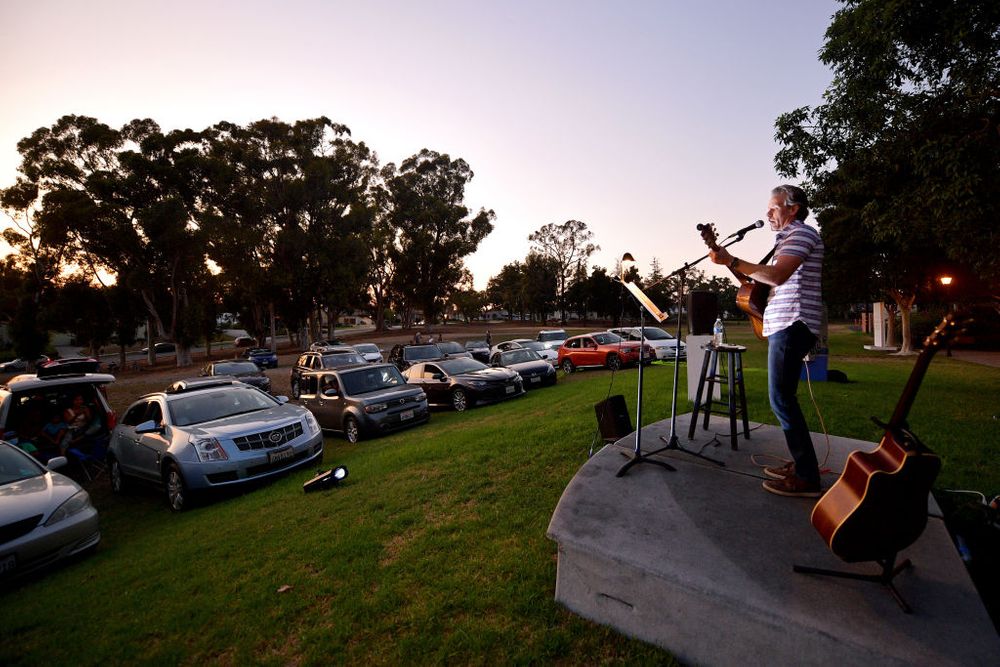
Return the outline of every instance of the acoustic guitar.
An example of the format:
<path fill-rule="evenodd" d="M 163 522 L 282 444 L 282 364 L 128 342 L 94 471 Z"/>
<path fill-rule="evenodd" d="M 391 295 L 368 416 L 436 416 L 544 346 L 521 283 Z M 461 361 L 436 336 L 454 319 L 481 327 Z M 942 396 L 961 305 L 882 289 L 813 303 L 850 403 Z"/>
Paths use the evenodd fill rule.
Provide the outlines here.
<path fill-rule="evenodd" d="M 871 452 L 854 451 L 850 454 L 840 478 L 818 501 L 811 514 L 811 522 L 832 551 L 845 562 L 876 561 L 894 558 L 897 553 L 916 541 L 926 527 L 928 495 L 941 467 L 941 459 L 908 430 L 906 420 L 930 361 L 939 348 L 959 333 L 961 328 L 953 314 L 948 314 L 926 341 L 888 425 L 872 419 L 886 430 L 877 449 Z"/>
<path fill-rule="evenodd" d="M 763 340 L 763 316 L 771 287 L 753 280 L 744 274 L 729 267 L 731 272 L 740 283 L 736 299 L 737 305 L 749 318 L 752 330 L 758 339 Z M 710 249 L 717 252 L 720 248 L 716 239 L 715 224 L 698 225 L 703 240 Z"/>

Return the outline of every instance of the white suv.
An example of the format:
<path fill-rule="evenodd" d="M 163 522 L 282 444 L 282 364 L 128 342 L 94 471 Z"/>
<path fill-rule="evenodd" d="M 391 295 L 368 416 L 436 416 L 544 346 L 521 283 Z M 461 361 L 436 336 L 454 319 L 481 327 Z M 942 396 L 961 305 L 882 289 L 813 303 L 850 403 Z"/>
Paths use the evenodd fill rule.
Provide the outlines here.
<path fill-rule="evenodd" d="M 565 330 L 561 329 L 556 329 L 552 330 L 540 330 L 535 340 L 543 343 L 548 349 L 557 349 L 564 343 L 568 336 Z"/>

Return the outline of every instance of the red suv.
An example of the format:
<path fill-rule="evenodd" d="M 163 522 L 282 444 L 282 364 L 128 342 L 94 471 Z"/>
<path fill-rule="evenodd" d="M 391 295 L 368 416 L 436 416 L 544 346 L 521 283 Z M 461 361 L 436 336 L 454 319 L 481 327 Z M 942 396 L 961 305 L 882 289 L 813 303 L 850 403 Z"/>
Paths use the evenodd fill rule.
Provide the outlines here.
<path fill-rule="evenodd" d="M 567 374 L 579 367 L 607 367 L 616 371 L 626 365 L 638 363 L 640 343 L 626 341 L 619 336 L 609 332 L 596 332 L 568 338 L 558 350 L 558 364 Z M 643 352 L 644 362 L 652 362 L 655 358 L 655 352 L 648 344 Z"/>

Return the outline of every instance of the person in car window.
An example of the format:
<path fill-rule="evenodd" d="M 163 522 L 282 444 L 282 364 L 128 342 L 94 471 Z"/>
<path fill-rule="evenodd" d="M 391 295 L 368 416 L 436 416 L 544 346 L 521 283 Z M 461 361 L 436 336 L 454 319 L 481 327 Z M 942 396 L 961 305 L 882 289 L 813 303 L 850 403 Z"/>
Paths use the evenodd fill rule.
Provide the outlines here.
<path fill-rule="evenodd" d="M 67 426 L 68 432 L 64 440 L 62 452 L 64 452 L 66 448 L 80 441 L 87 435 L 87 431 L 92 419 L 92 414 L 90 409 L 85 403 L 83 396 L 78 394 L 73 399 L 71 406 L 66 409 L 63 414 L 63 420 Z"/>

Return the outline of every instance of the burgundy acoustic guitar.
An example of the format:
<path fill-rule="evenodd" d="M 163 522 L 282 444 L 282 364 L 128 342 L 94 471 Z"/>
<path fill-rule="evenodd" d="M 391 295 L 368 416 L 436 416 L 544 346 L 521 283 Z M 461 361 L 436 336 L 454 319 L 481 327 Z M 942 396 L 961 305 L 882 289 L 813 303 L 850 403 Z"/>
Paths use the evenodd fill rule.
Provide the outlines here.
<path fill-rule="evenodd" d="M 875 561 L 894 558 L 896 553 L 915 542 L 926 527 L 928 495 L 941 467 L 941 460 L 906 428 L 906 420 L 931 359 L 938 349 L 961 331 L 954 314 L 949 314 L 926 340 L 901 397 L 888 424 L 884 424 L 885 432 L 877 449 L 872 452 L 852 451 L 839 479 L 816 504 L 811 515 L 811 522 L 832 551 L 846 562 Z"/>
<path fill-rule="evenodd" d="M 731 272 L 740 283 L 736 299 L 737 305 L 742 311 L 748 315 L 753 332 L 758 339 L 763 340 L 763 316 L 770 290 L 770 286 L 753 280 L 744 274 L 729 267 Z M 710 249 L 718 252 L 719 248 L 716 238 L 716 232 L 714 224 L 706 224 L 701 226 L 700 231 L 703 240 Z"/>

